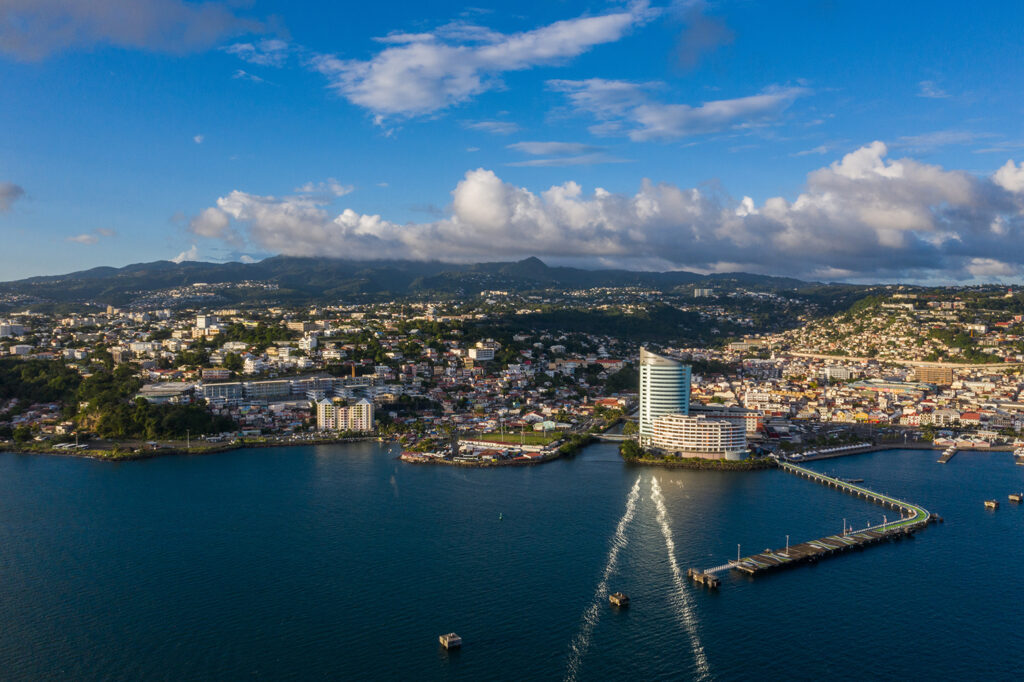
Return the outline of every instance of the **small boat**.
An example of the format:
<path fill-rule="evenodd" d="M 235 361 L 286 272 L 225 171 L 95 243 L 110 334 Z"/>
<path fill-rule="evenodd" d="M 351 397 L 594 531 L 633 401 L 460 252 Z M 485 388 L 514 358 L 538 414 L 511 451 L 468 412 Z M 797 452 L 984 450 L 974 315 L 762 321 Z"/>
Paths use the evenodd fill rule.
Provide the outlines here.
<path fill-rule="evenodd" d="M 985 500 L 984 504 L 986 509 L 994 510 L 999 508 L 999 502 L 993 499 L 994 500 Z"/>
<path fill-rule="evenodd" d="M 503 513 L 499 512 L 499 521 L 503 520 Z"/>
<path fill-rule="evenodd" d="M 446 649 L 451 649 L 460 648 L 462 644 L 462 640 L 460 636 L 455 633 L 449 633 L 438 636 L 441 644 Z"/>
<path fill-rule="evenodd" d="M 1024 499 L 1024 493 L 1011 493 L 1008 497 L 1009 501 L 1017 503 L 1021 503 Z"/>
<path fill-rule="evenodd" d="M 630 602 L 629 597 L 623 593 L 619 592 L 609 594 L 609 600 L 612 605 L 622 608 L 623 607 L 628 607 Z"/>

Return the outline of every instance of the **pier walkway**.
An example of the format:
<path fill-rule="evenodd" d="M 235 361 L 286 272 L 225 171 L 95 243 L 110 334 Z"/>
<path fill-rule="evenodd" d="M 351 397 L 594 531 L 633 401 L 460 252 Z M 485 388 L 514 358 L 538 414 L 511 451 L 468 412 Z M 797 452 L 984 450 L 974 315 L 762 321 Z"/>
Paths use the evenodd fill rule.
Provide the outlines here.
<path fill-rule="evenodd" d="M 709 579 L 717 573 L 731 569 L 753 576 L 779 568 L 812 561 L 889 540 L 898 540 L 910 535 L 937 519 L 922 507 L 835 477 L 826 475 L 785 461 L 779 461 L 779 467 L 784 471 L 862 498 L 878 505 L 899 511 L 901 518 L 855 531 L 850 531 L 774 550 L 769 550 L 708 569 L 690 569 L 688 575 L 697 582 L 707 585 Z"/>

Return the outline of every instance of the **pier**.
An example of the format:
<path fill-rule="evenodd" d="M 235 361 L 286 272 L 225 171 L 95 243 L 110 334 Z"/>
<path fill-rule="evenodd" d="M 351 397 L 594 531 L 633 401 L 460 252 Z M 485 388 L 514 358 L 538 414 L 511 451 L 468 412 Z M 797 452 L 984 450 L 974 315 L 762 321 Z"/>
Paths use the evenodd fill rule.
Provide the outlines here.
<path fill-rule="evenodd" d="M 957 452 L 956 446 L 951 446 L 946 449 L 937 461 L 939 463 L 947 463 L 954 457 Z"/>
<path fill-rule="evenodd" d="M 891 540 L 900 540 L 913 534 L 938 518 L 920 506 L 879 493 L 845 480 L 819 473 L 782 460 L 778 466 L 787 472 L 862 498 L 875 504 L 900 511 L 900 518 L 856 531 L 849 531 L 794 545 L 787 545 L 784 549 L 768 550 L 751 556 L 741 557 L 722 565 L 708 569 L 689 569 L 687 577 L 700 584 L 706 584 L 707 578 L 714 577 L 716 573 L 732 569 L 753 577 L 777 569 L 804 563 L 812 563 L 824 558 Z"/>

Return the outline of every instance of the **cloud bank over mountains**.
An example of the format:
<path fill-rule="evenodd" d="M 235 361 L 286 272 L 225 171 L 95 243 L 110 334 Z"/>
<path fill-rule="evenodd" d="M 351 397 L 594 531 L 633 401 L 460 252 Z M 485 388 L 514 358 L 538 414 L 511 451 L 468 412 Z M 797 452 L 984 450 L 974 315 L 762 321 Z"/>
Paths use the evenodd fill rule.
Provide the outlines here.
<path fill-rule="evenodd" d="M 320 195 L 262 196 L 234 190 L 192 219 L 191 233 L 233 246 L 297 256 L 325 255 L 359 259 L 389 258 L 462 262 L 514 258 L 543 253 L 549 259 L 587 266 L 619 266 L 646 269 L 690 269 L 709 272 L 744 271 L 835 280 L 927 279 L 939 272 L 960 279 L 1014 277 L 1024 272 L 1024 249 L 1018 248 L 1024 233 L 1024 166 L 1009 162 L 987 178 L 906 158 L 891 160 L 884 142 L 873 142 L 808 175 L 805 190 L 792 201 L 776 196 L 759 205 L 748 197 L 733 199 L 699 189 L 644 181 L 635 195 L 617 194 L 598 188 L 588 194 L 572 180 L 539 193 L 502 181 L 493 171 L 480 168 L 467 172 L 454 189 L 448 216 L 435 221 L 403 224 L 346 209 L 335 215 L 329 209 L 331 198 Z"/>

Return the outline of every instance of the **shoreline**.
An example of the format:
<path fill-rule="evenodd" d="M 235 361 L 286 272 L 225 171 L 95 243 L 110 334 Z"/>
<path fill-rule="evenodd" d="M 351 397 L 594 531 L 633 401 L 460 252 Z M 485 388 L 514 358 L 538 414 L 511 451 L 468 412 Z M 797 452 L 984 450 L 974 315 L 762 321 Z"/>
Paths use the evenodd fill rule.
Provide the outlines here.
<path fill-rule="evenodd" d="M 378 440 L 377 436 L 367 436 L 341 439 L 319 439 L 297 442 L 262 441 L 215 444 L 209 447 L 196 448 L 169 447 L 152 450 L 132 451 L 117 451 L 109 448 L 85 449 L 81 450 L 48 448 L 43 449 L 21 446 L 14 444 L 0 446 L 0 452 L 15 454 L 44 455 L 97 460 L 97 461 L 118 462 L 151 459 L 168 456 L 198 456 L 211 455 L 249 448 L 299 447 L 340 444 Z"/>

